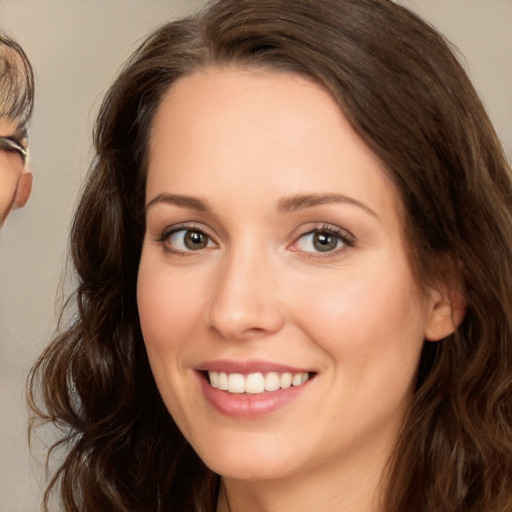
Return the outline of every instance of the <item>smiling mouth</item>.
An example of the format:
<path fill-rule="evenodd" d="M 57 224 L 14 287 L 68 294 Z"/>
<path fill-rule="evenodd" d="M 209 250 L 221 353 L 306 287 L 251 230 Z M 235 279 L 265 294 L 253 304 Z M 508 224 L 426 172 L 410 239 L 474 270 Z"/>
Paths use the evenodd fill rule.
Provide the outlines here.
<path fill-rule="evenodd" d="M 295 373 L 289 372 L 273 372 L 263 373 L 259 372 L 247 374 L 219 372 L 215 371 L 205 371 L 203 373 L 206 379 L 212 387 L 229 393 L 238 394 L 257 394 L 285 389 L 295 386 L 300 386 L 312 378 L 316 374 L 305 372 L 299 372 Z"/>

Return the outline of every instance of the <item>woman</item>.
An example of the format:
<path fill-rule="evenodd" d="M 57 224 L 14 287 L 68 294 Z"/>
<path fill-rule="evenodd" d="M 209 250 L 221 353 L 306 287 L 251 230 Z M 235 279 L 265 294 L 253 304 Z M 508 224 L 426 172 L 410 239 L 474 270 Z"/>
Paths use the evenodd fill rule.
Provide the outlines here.
<path fill-rule="evenodd" d="M 510 353 L 512 232 L 510 171 L 495 133 L 472 86 L 442 37 L 407 10 L 387 0 L 218 0 L 198 16 L 163 26 L 136 51 L 106 97 L 94 133 L 97 153 L 72 227 L 71 250 L 78 277 L 75 312 L 34 367 L 31 377 L 32 404 L 42 384 L 43 404 L 36 413 L 61 428 L 67 454 L 52 478 L 46 497 L 57 486 L 65 510 L 192 510 L 225 512 L 270 510 L 433 511 L 503 511 L 512 509 L 511 357 Z"/>
<path fill-rule="evenodd" d="M 21 47 L 14 41 L 0 34 L 0 228 L 12 208 L 20 208 L 25 205 L 30 195 L 32 184 L 32 174 L 26 170 L 27 150 L 27 125 L 31 117 L 33 107 L 34 89 L 33 71 L 26 55 Z"/>

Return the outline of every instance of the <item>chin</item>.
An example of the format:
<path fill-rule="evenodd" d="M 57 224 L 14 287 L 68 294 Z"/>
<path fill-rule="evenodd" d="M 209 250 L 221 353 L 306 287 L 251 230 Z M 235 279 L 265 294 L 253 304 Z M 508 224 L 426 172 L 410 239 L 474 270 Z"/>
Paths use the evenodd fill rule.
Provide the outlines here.
<path fill-rule="evenodd" d="M 254 482 L 259 481 L 278 480 L 286 477 L 290 475 L 290 467 L 285 468 L 278 466 L 276 467 L 272 465 L 260 458 L 256 461 L 252 461 L 252 463 L 242 462 L 235 464 L 228 464 L 221 462 L 209 466 L 214 472 L 227 479 L 243 481 L 250 481 Z"/>
<path fill-rule="evenodd" d="M 291 474 L 294 467 L 298 466 L 297 461 L 293 461 L 288 455 L 285 450 L 273 449 L 269 445 L 262 447 L 253 446 L 249 450 L 246 443 L 245 450 L 240 450 L 234 447 L 219 449 L 218 451 L 206 453 L 199 453 L 200 457 L 211 470 L 223 477 L 231 479 L 252 481 L 273 480 L 283 478 Z"/>

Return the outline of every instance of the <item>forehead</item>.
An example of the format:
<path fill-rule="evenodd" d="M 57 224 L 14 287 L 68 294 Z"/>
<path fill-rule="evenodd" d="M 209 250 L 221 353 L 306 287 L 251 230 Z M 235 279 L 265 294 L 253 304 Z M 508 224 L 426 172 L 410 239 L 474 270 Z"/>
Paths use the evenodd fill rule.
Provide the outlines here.
<path fill-rule="evenodd" d="M 262 198 L 297 194 L 337 192 L 367 198 L 384 209 L 390 206 L 395 210 L 397 198 L 393 186 L 380 161 L 353 129 L 330 94 L 317 84 L 298 75 L 258 69 L 209 68 L 181 79 L 173 85 L 157 111 L 150 134 L 147 199 L 161 192 L 168 192 L 209 196 L 220 182 L 223 187 L 243 196 L 246 206 L 252 196 L 261 203 Z"/>
<path fill-rule="evenodd" d="M 17 134 L 20 130 L 19 124 L 17 120 L 11 120 L 5 117 L 0 117 L 0 136 L 11 136 Z"/>

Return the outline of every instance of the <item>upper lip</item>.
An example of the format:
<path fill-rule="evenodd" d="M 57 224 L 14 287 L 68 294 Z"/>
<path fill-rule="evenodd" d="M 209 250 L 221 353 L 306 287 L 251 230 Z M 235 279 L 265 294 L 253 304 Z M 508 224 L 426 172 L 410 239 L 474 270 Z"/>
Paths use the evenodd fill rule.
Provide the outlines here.
<path fill-rule="evenodd" d="M 247 361 L 219 360 L 214 360 L 201 363 L 196 368 L 197 371 L 212 371 L 228 373 L 250 374 L 255 373 L 267 373 L 272 372 L 283 373 L 288 372 L 293 373 L 310 372 L 311 370 L 304 368 L 300 368 L 278 363 L 257 360 Z"/>

